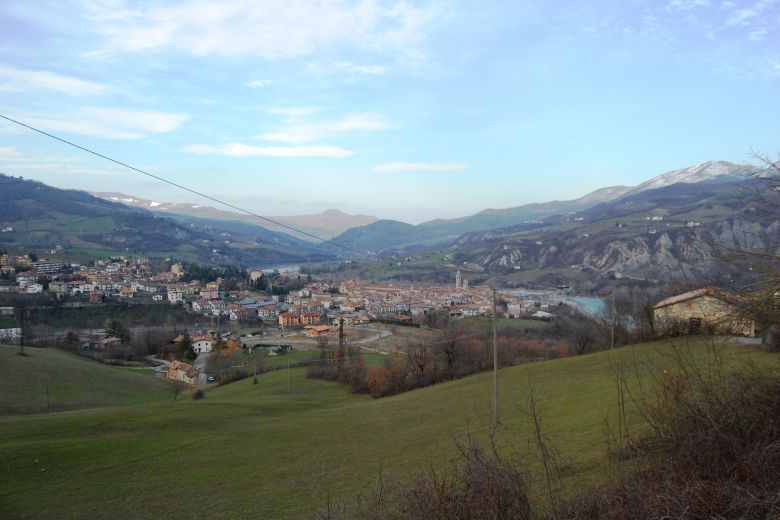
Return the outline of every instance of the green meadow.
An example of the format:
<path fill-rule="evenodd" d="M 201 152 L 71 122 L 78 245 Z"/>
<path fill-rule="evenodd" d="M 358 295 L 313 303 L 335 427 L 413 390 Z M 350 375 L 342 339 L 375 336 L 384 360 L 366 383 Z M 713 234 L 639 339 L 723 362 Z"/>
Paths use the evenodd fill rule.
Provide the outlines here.
<path fill-rule="evenodd" d="M 4 518 L 307 518 L 330 500 L 354 498 L 357 492 L 370 489 L 380 472 L 404 477 L 431 464 L 438 467 L 455 458 L 454 442 L 470 437 L 485 443 L 491 430 L 492 373 L 485 373 L 379 400 L 351 394 L 338 384 L 306 379 L 304 368 L 265 373 L 254 386 L 250 378 L 208 391 L 204 400 L 194 401 L 186 395 L 175 401 L 168 387 L 145 372 L 100 366 L 55 350 L 30 350 L 30 358 L 15 359 L 14 349 L 2 348 L 3 415 L 0 420 L 0 508 Z M 544 432 L 558 449 L 564 464 L 564 489 L 573 490 L 604 479 L 608 474 L 604 422 L 617 414 L 616 376 L 619 365 L 640 377 L 642 385 L 649 385 L 654 377 L 673 366 L 675 354 L 690 355 L 704 363 L 711 352 L 697 342 L 674 349 L 658 341 L 581 357 L 535 363 L 500 370 L 501 424 L 493 438 L 501 456 L 525 460 L 532 469 L 536 467 L 530 427 L 522 412 L 533 389 Z M 81 377 L 63 380 L 58 412 L 30 414 L 39 410 L 41 380 L 54 376 L 54 365 L 58 374 L 80 371 Z M 777 367 L 780 359 L 745 346 L 724 346 L 717 349 L 726 364 L 752 363 Z M 631 429 L 642 427 L 640 419 L 629 412 Z M 632 388 L 638 389 L 639 381 L 631 376 Z"/>

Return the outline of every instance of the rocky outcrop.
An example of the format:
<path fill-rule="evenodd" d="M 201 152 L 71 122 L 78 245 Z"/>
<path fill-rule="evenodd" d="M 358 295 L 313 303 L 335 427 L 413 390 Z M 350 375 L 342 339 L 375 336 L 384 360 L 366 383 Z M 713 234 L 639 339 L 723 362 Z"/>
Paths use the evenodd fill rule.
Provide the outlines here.
<path fill-rule="evenodd" d="M 677 279 L 706 274 L 722 261 L 722 251 L 738 249 L 780 254 L 780 222 L 774 221 L 766 225 L 741 219 L 734 219 L 707 226 L 698 227 L 694 230 L 683 227 L 663 232 L 643 232 L 631 237 L 618 236 L 612 229 L 594 236 L 549 235 L 537 239 L 523 238 L 494 239 L 489 248 L 493 251 L 480 256 L 478 263 L 491 271 L 502 272 L 513 270 L 535 269 L 539 270 L 567 268 L 584 270 L 600 275 L 615 273 L 648 279 Z"/>

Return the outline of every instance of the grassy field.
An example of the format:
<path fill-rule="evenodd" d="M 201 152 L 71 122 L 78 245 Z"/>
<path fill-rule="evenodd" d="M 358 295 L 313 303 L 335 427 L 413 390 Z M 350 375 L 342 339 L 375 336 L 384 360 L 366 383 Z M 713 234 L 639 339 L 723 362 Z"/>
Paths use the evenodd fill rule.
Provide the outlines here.
<path fill-rule="evenodd" d="M 292 369 L 289 389 L 287 370 L 262 375 L 257 386 L 249 379 L 209 391 L 203 401 L 149 395 L 146 404 L 43 415 L 0 418 L 0 510 L 5 518 L 135 518 L 164 517 L 255 518 L 306 518 L 330 498 L 353 498 L 356 492 L 370 487 L 380 471 L 402 476 L 454 458 L 453 441 L 467 435 L 484 442 L 490 429 L 491 374 L 486 373 L 380 400 L 350 394 L 338 385 L 304 378 L 304 369 Z M 533 385 L 544 429 L 560 451 L 566 465 L 565 482 L 570 488 L 603 478 L 606 473 L 604 420 L 616 412 L 615 367 L 620 364 L 633 367 L 647 379 L 672 365 L 673 350 L 663 343 L 651 343 L 582 357 L 568 358 L 504 369 L 500 372 L 502 425 L 494 439 L 504 456 L 530 457 L 529 426 L 518 409 L 524 406 Z M 780 358 L 741 346 L 721 349 L 727 363 L 751 360 L 762 365 L 780 365 Z M 708 352 L 699 344 L 682 348 L 702 359 Z M 3 391 L 22 399 L 13 385 Z"/>
<path fill-rule="evenodd" d="M 25 348 L 26 357 L 17 355 L 18 347 L 0 345 L 0 365 L 2 372 L 0 379 L 0 415 L 43 413 L 78 409 L 136 404 L 165 399 L 172 393 L 166 383 L 154 377 L 151 370 L 127 369 L 105 365 L 55 349 Z"/>
<path fill-rule="evenodd" d="M 514 332 L 519 332 L 527 330 L 531 330 L 536 331 L 549 329 L 553 326 L 549 322 L 541 320 L 500 318 L 497 319 L 496 326 L 498 331 L 506 330 L 510 330 Z M 486 317 L 463 318 L 462 322 L 466 328 L 467 332 L 473 334 L 482 332 L 489 333 L 492 331 L 492 320 Z"/>

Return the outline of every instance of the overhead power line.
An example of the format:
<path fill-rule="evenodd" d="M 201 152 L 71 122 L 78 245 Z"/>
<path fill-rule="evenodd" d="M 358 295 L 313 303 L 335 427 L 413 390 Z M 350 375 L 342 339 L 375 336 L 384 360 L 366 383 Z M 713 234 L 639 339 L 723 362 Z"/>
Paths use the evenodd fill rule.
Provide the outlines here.
<path fill-rule="evenodd" d="M 276 225 L 286 229 L 314 239 L 360 255 L 365 255 L 365 253 L 357 250 L 345 245 L 315 235 L 292 226 L 258 214 L 183 185 L 133 166 L 60 137 L 17 120 L 0 113 L 0 118 L 33 131 L 60 142 L 121 166 L 130 170 L 136 172 L 186 191 L 235 210 Z"/>

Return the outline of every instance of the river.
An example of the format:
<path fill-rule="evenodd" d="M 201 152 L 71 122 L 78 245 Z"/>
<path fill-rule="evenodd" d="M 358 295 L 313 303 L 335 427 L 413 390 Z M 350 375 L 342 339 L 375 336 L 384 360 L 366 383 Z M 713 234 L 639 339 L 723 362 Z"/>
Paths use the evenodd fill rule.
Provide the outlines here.
<path fill-rule="evenodd" d="M 564 294 L 558 291 L 542 291 L 522 289 L 498 291 L 502 294 L 519 297 L 551 305 L 556 305 L 562 302 L 572 306 L 585 313 L 592 315 L 597 315 L 602 312 L 605 307 L 603 299 L 594 297 L 580 296 Z"/>

